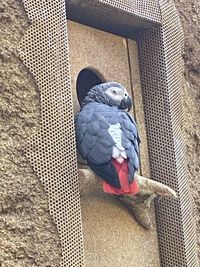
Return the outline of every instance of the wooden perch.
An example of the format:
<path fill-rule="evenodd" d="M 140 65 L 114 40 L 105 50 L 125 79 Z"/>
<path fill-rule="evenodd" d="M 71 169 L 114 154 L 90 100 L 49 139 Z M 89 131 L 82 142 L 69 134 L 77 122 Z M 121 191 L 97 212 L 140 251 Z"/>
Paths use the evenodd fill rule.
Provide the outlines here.
<path fill-rule="evenodd" d="M 137 182 L 139 187 L 139 193 L 133 196 L 128 195 L 118 196 L 113 196 L 116 198 L 126 206 L 133 214 L 135 218 L 141 226 L 149 230 L 152 226 L 150 215 L 150 211 L 151 201 L 158 196 L 162 197 L 177 198 L 176 192 L 169 187 L 161 183 L 139 175 L 137 174 L 135 178 Z M 79 165 L 80 189 L 81 193 L 85 193 L 93 191 L 101 190 L 102 186 L 101 185 L 101 179 L 97 178 L 97 176 L 89 169 Z"/>
<path fill-rule="evenodd" d="M 139 193 L 140 195 L 144 195 L 151 194 L 149 195 L 155 194 L 158 196 L 164 197 L 177 198 L 176 192 L 174 190 L 167 186 L 161 183 L 145 177 L 144 176 L 136 175 L 136 177 L 135 178 L 138 184 L 139 188 Z"/>

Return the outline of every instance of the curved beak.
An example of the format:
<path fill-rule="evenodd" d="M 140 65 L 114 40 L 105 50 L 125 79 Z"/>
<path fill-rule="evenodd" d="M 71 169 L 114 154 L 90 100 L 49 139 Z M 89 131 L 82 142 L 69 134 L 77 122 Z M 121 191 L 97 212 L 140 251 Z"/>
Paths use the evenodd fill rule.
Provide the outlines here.
<path fill-rule="evenodd" d="M 120 105 L 119 104 L 119 109 L 126 110 L 124 109 L 128 109 L 129 112 L 132 106 L 132 100 L 129 96 L 126 98 L 122 99 Z"/>

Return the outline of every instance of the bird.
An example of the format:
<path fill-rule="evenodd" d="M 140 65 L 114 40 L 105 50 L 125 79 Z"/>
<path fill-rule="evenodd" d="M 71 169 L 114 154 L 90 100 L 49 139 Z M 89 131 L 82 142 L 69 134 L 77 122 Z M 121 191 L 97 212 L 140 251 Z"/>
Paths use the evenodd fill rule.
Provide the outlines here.
<path fill-rule="evenodd" d="M 80 106 L 80 110 L 75 116 L 75 128 L 76 142 L 78 153 L 96 175 L 103 179 L 103 191 L 108 194 L 116 196 L 123 204 L 127 204 L 129 208 L 135 215 L 136 219 L 145 229 L 151 229 L 151 221 L 148 212 L 152 200 L 157 196 L 164 196 L 176 198 L 176 192 L 168 186 L 139 175 L 138 173 L 140 165 L 140 139 L 136 122 L 129 112 L 133 105 L 133 100 L 125 87 L 121 84 L 117 82 L 112 81 L 102 83 L 94 86 L 88 91 Z M 130 205 L 130 203 L 136 203 L 136 205 Z"/>
<path fill-rule="evenodd" d="M 82 102 L 80 112 L 76 115 L 75 122 L 75 127 L 77 146 L 78 151 L 83 159 L 86 160 L 88 166 L 99 176 L 104 180 L 103 185 L 104 192 L 116 195 L 123 195 L 121 194 L 133 195 L 138 193 L 138 185 L 134 178 L 136 172 L 139 168 L 139 148 L 140 140 L 135 119 L 127 112 L 131 109 L 133 102 L 126 88 L 119 83 L 115 82 L 107 82 L 95 86 L 91 88 Z"/>

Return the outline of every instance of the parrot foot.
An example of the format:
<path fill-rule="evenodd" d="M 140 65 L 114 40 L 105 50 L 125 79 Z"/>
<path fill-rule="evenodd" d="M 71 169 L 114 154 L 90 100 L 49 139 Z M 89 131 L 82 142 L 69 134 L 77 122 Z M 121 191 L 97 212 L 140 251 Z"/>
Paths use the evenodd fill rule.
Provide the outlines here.
<path fill-rule="evenodd" d="M 135 179 L 139 187 L 139 191 L 138 194 L 141 195 L 150 195 L 155 194 L 158 196 L 164 197 L 177 198 L 177 195 L 175 191 L 169 187 L 161 183 L 150 179 L 139 175 L 136 175 Z"/>

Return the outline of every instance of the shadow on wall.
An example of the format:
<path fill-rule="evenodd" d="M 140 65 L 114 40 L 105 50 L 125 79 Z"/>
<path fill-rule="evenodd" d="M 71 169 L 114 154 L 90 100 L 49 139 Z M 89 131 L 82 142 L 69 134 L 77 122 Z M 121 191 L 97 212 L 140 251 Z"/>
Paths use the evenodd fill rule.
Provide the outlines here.
<path fill-rule="evenodd" d="M 96 70 L 92 68 L 85 68 L 81 70 L 77 78 L 76 86 L 77 96 L 80 106 L 87 93 L 93 86 L 106 82 L 105 78 Z"/>

